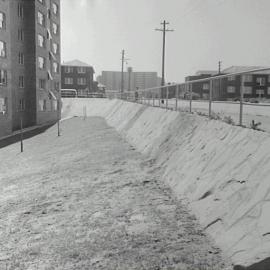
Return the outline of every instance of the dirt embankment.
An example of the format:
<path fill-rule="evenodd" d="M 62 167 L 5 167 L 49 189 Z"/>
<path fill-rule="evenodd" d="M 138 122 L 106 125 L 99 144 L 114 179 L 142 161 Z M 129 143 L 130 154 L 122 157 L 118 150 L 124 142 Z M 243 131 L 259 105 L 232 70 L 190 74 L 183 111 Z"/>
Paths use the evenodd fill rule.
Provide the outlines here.
<path fill-rule="evenodd" d="M 155 162 L 139 153 L 112 128 L 107 125 L 104 119 L 95 117 L 84 120 L 78 117 L 61 122 L 61 137 L 57 137 L 57 128 L 53 127 L 42 134 L 25 141 L 23 154 L 19 154 L 19 144 L 15 144 L 0 150 L 1 163 L 0 186 L 0 269 L 14 270 L 19 269 L 57 269 L 61 270 L 96 269 L 117 269 L 121 270 L 132 269 L 162 269 L 219 270 L 225 268 L 220 251 L 203 231 L 194 217 L 180 201 L 176 200 L 170 189 L 161 181 L 159 168 L 155 166 Z"/>
<path fill-rule="evenodd" d="M 270 171 L 270 138 L 269 134 L 233 126 L 217 121 L 194 115 L 168 111 L 157 108 L 147 107 L 137 104 L 113 100 L 99 100 L 83 101 L 84 105 L 77 99 L 75 108 L 71 114 L 80 114 L 81 106 L 86 106 L 88 115 L 94 114 L 104 117 L 110 125 L 114 127 L 133 145 L 142 153 L 146 154 L 151 158 L 155 160 L 156 164 L 164 169 L 163 180 L 170 185 L 176 195 L 180 198 L 184 198 L 189 202 L 189 206 L 196 215 L 206 232 L 210 233 L 222 249 L 231 258 L 234 263 L 248 265 L 261 260 L 269 256 L 270 244 L 270 183 L 269 179 Z"/>

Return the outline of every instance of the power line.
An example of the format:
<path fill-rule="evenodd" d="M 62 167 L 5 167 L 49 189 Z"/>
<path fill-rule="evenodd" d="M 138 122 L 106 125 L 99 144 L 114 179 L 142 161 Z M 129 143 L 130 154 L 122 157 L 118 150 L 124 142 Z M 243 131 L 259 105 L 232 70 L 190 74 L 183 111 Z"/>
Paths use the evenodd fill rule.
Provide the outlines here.
<path fill-rule="evenodd" d="M 163 27 L 162 29 L 155 29 L 155 31 L 159 31 L 163 32 L 163 41 L 162 58 L 162 75 L 161 86 L 164 86 L 165 84 L 165 44 L 166 36 L 166 32 L 171 32 L 175 30 L 171 29 L 167 29 L 167 24 L 168 26 L 169 22 L 166 22 L 165 20 L 160 24 L 164 26 Z"/>

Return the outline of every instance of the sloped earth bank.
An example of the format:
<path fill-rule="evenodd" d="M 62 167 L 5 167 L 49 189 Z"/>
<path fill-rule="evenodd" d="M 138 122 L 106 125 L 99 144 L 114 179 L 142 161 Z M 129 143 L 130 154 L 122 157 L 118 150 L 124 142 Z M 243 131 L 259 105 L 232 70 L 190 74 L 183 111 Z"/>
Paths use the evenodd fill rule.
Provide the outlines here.
<path fill-rule="evenodd" d="M 154 160 L 155 166 L 163 169 L 161 179 L 170 186 L 177 197 L 189 203 L 189 208 L 196 215 L 205 231 L 214 237 L 216 242 L 235 264 L 251 265 L 270 256 L 270 138 L 269 134 L 252 130 L 229 125 L 225 123 L 190 114 L 176 112 L 115 100 L 96 99 L 84 100 L 78 99 L 74 100 L 63 100 L 63 112 L 70 116 L 81 115 L 83 107 L 87 107 L 87 115 L 98 115 L 104 117 L 109 125 L 113 126 L 124 138 L 140 152 Z"/>
<path fill-rule="evenodd" d="M 175 199 L 171 191 L 160 179 L 161 170 L 155 166 L 155 162 L 139 153 L 118 134 L 115 129 L 108 126 L 103 118 L 94 117 L 85 119 L 76 117 L 62 122 L 61 127 L 62 136 L 57 138 L 57 130 L 54 126 L 42 134 L 25 141 L 24 147 L 25 151 L 21 155 L 19 143 L 0 149 L 1 167 L 0 186 L 0 269 L 75 269 L 183 269 L 197 270 L 204 269 L 225 269 L 220 250 L 216 248 L 183 203 Z"/>

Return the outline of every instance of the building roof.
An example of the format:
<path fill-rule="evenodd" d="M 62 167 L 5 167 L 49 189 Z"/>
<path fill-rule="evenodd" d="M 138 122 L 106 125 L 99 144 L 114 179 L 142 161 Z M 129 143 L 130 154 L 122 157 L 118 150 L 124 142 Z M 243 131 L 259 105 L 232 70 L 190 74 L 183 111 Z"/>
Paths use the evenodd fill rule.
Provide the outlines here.
<path fill-rule="evenodd" d="M 243 72 L 251 70 L 263 68 L 267 68 L 268 67 L 258 66 L 232 66 L 230 67 L 223 70 L 222 69 L 222 73 L 226 74 L 233 73 Z M 257 72 L 255 72 L 253 73 L 260 74 L 270 74 L 270 67 L 269 70 Z"/>
<path fill-rule="evenodd" d="M 93 67 L 89 65 L 88 64 L 76 59 L 71 61 L 65 62 L 64 63 L 63 61 L 62 66 L 67 66 L 82 67 Z"/>
<path fill-rule="evenodd" d="M 195 75 L 199 76 L 200 75 L 215 75 L 219 72 L 215 70 L 200 70 L 196 72 Z"/>

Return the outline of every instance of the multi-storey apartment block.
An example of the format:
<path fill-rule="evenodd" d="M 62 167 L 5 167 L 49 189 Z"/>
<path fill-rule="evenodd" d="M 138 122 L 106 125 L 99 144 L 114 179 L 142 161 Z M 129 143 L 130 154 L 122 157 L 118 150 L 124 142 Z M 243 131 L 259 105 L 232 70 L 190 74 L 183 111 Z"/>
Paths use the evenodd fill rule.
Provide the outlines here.
<path fill-rule="evenodd" d="M 13 131 L 19 129 L 22 121 L 23 127 L 55 122 L 60 116 L 59 95 L 61 77 L 60 72 L 60 0 L 1 0 L 0 3 L 0 136 L 8 135 Z"/>
<path fill-rule="evenodd" d="M 134 91 L 137 89 L 143 89 L 155 87 L 160 85 L 160 78 L 158 78 L 157 72 L 137 72 L 131 71 L 133 70 L 129 68 L 127 72 L 123 72 L 124 82 L 124 91 Z M 120 91 L 121 87 L 121 72 L 117 71 L 102 71 L 102 73 L 98 78 L 99 83 L 105 85 L 107 90 L 111 90 Z"/>
<path fill-rule="evenodd" d="M 96 89 L 93 76 L 94 76 L 94 68 L 91 66 L 85 63 L 78 60 L 73 60 L 71 61 L 62 63 L 61 70 L 62 77 L 61 80 L 61 88 L 64 89 L 76 89 L 78 93 L 79 96 L 86 96 L 95 91 L 96 91 Z"/>
<path fill-rule="evenodd" d="M 243 96 L 245 100 L 254 99 L 261 99 L 263 98 L 270 99 L 270 71 L 260 71 L 262 72 L 247 73 L 243 75 L 229 76 L 225 78 L 218 79 L 213 81 L 213 91 L 212 95 L 214 100 L 239 100 L 241 95 L 242 79 L 243 81 Z M 192 89 L 193 93 L 197 94 L 198 98 L 205 99 L 209 99 L 210 81 L 205 81 L 201 82 L 197 82 L 192 85 Z M 245 66 L 233 66 L 222 70 L 221 74 L 223 75 L 249 71 L 260 68 L 261 67 Z M 189 76 L 185 78 L 185 81 L 189 81 L 211 77 L 217 76 L 219 74 L 212 72 L 198 72 L 193 76 Z"/>

